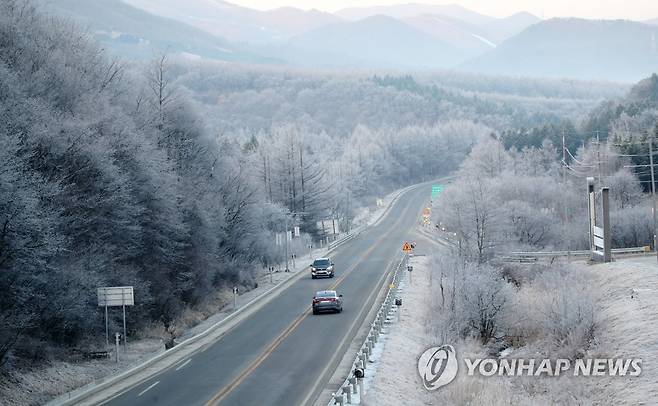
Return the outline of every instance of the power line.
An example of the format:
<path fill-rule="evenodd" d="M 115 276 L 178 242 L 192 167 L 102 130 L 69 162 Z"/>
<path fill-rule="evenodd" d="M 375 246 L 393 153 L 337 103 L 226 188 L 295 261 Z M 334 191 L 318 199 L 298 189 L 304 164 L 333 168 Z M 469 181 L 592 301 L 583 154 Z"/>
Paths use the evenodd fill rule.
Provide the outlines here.
<path fill-rule="evenodd" d="M 582 162 L 575 158 L 569 149 L 565 147 L 565 149 L 568 154 L 571 158 L 571 159 L 581 165 L 586 166 L 587 166 L 586 164 Z"/>

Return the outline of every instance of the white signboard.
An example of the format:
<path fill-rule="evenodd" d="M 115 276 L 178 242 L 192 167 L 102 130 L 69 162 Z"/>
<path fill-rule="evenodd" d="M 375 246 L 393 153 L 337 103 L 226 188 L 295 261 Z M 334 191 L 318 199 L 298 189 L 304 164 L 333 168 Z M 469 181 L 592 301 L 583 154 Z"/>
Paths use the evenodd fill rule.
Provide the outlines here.
<path fill-rule="evenodd" d="M 604 240 L 604 233 L 602 228 L 597 226 L 593 226 L 593 242 L 596 248 L 605 249 Z"/>
<path fill-rule="evenodd" d="M 300 227 L 296 226 L 294 228 L 294 236 L 296 237 L 300 237 Z"/>
<path fill-rule="evenodd" d="M 98 301 L 98 306 L 104 307 L 121 306 L 134 306 L 134 294 L 132 286 L 127 286 L 123 287 L 102 287 L 97 289 Z"/>
<path fill-rule="evenodd" d="M 593 233 L 594 235 L 602 238 L 604 234 L 603 228 L 597 226 L 593 226 Z"/>

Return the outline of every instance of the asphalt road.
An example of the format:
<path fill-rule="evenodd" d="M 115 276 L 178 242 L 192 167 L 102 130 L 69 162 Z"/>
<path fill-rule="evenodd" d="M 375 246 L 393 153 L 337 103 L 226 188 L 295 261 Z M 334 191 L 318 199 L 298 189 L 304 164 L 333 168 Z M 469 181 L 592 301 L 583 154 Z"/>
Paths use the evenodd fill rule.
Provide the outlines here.
<path fill-rule="evenodd" d="M 332 372 L 365 316 L 383 279 L 387 266 L 400 255 L 402 244 L 418 220 L 422 206 L 429 196 L 429 187 L 411 189 L 401 196 L 381 222 L 334 252 L 332 258 L 335 264 L 335 278 L 312 280 L 309 274 L 298 280 L 265 306 L 238 325 L 218 340 L 190 358 L 145 381 L 105 403 L 109 405 L 265 405 L 288 405 L 309 404 L 315 400 Z M 342 314 L 312 315 L 309 307 L 314 291 L 332 288 L 345 296 Z"/>

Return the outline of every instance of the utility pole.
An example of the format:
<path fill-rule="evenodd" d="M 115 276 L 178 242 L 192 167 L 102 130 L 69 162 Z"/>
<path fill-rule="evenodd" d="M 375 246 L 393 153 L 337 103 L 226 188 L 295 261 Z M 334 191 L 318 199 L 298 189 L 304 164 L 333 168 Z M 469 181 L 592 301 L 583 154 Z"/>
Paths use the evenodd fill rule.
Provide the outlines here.
<path fill-rule="evenodd" d="M 562 134 L 562 172 L 563 194 L 563 207 L 564 211 L 563 216 L 564 216 L 563 225 L 564 231 L 567 236 L 567 258 L 570 263 L 571 258 L 570 245 L 570 236 L 568 232 L 567 226 L 568 220 L 568 203 L 566 198 L 567 194 L 566 172 L 567 168 L 566 155 L 565 129 L 563 127 Z"/>
<path fill-rule="evenodd" d="M 652 148 L 653 140 L 653 132 L 650 132 L 649 137 L 649 155 L 651 174 L 651 180 L 652 202 L 652 208 L 653 226 L 652 230 L 654 251 L 655 251 L 658 259 L 658 247 L 656 247 L 656 215 L 657 217 L 656 208 L 655 185 L 654 165 L 653 160 L 653 146 Z"/>

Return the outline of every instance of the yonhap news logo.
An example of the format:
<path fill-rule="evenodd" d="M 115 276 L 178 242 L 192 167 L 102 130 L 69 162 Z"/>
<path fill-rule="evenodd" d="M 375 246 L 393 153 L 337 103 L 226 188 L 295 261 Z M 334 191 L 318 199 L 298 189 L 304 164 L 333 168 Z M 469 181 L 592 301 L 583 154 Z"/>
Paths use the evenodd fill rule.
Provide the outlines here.
<path fill-rule="evenodd" d="M 533 376 L 538 377 L 547 376 L 551 377 L 567 375 L 576 376 L 639 376 L 642 370 L 642 359 L 602 358 L 576 359 L 572 361 L 568 359 L 510 359 L 506 358 L 498 359 L 472 359 L 464 358 L 468 376 L 478 375 L 487 377 L 496 375 L 501 376 Z"/>
<path fill-rule="evenodd" d="M 642 371 L 642 359 L 636 358 L 613 358 L 565 359 L 481 358 L 462 358 L 466 369 L 465 375 L 469 377 L 476 376 L 486 377 L 497 376 L 515 376 L 548 377 L 569 375 L 574 376 L 605 376 L 632 377 L 639 376 Z M 424 387 L 429 391 L 433 391 L 453 381 L 457 375 L 459 362 L 456 351 L 452 345 L 444 345 L 428 348 L 418 359 L 418 371 Z"/>
<path fill-rule="evenodd" d="M 418 361 L 418 370 L 424 386 L 426 389 L 432 391 L 448 384 L 455 378 L 458 370 L 458 363 L 455 349 L 450 345 L 444 345 L 439 347 L 432 347 L 426 350 L 420 357 Z"/>

